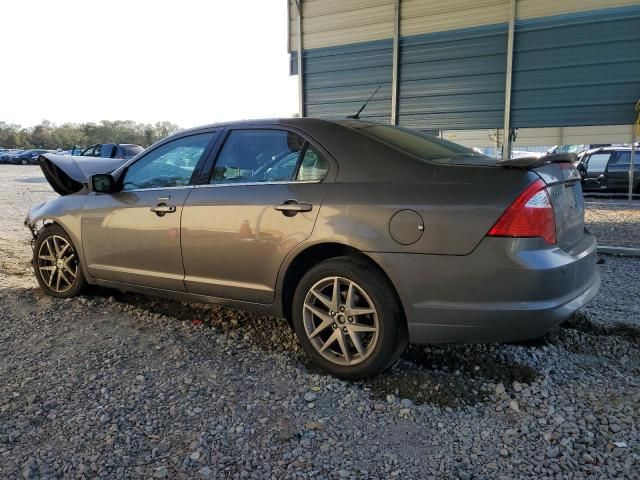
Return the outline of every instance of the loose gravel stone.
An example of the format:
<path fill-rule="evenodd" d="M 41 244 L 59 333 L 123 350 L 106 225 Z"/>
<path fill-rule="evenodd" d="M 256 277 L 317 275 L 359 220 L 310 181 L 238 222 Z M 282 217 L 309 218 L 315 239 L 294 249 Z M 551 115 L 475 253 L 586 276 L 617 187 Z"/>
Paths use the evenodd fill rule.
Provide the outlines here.
<path fill-rule="evenodd" d="M 430 478 L 638 478 L 640 469 L 640 305 L 635 294 L 640 287 L 640 259 L 608 257 L 599 267 L 603 284 L 601 293 L 557 331 L 536 342 L 514 345 L 439 345 L 410 348 L 390 372 L 364 381 L 346 382 L 327 375 L 310 365 L 285 321 L 209 305 L 190 304 L 97 289 L 71 301 L 45 297 L 36 286 L 29 265 L 29 235 L 20 224 L 29 205 L 53 196 L 37 167 L 0 166 L 0 199 L 6 207 L 0 215 L 0 478 L 319 478 L 419 479 Z"/>

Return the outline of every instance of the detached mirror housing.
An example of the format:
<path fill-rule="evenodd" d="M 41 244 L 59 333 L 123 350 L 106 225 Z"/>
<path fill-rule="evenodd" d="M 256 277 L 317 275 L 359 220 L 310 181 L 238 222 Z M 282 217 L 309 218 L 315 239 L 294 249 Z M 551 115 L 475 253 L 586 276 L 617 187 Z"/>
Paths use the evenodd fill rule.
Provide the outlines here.
<path fill-rule="evenodd" d="M 92 191 L 99 193 L 113 193 L 117 190 L 116 186 L 116 182 L 113 177 L 109 174 L 98 174 L 90 176 L 90 187 Z"/>

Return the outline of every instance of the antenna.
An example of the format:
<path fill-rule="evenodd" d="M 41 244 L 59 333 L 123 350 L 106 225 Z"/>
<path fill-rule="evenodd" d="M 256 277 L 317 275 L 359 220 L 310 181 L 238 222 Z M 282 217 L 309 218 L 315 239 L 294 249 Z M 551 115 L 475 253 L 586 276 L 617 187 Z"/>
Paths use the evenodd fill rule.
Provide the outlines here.
<path fill-rule="evenodd" d="M 348 116 L 347 118 L 352 119 L 359 119 L 360 114 L 365 108 L 370 101 L 375 95 L 381 87 L 380 83 L 375 90 L 371 95 L 365 102 L 355 115 Z"/>

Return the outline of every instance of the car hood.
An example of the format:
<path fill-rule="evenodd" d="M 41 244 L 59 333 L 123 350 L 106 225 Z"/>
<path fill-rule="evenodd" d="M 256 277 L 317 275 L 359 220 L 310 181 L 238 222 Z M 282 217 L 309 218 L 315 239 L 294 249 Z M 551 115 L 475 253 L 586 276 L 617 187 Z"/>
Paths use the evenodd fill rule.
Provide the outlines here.
<path fill-rule="evenodd" d="M 45 177 L 54 190 L 61 195 L 68 195 L 80 191 L 87 185 L 90 176 L 96 174 L 111 173 L 126 162 L 126 159 L 113 159 L 98 157 L 82 157 L 66 155 L 50 154 L 44 154 L 39 156 L 39 165 L 43 172 Z"/>

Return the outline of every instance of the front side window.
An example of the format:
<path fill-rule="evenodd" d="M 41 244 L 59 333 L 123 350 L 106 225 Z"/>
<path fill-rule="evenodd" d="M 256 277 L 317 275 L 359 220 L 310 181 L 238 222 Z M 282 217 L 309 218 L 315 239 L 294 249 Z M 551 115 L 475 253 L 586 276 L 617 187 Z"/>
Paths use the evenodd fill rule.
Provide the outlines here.
<path fill-rule="evenodd" d="M 588 160 L 587 169 L 588 174 L 600 174 L 605 172 L 608 163 L 611 156 L 611 153 L 596 153 L 592 154 Z"/>
<path fill-rule="evenodd" d="M 94 153 L 97 147 L 98 149 L 99 145 L 93 145 L 89 147 L 82 152 L 82 156 L 94 156 Z"/>
<path fill-rule="evenodd" d="M 188 185 L 195 169 L 207 146 L 216 133 L 204 133 L 176 139 L 153 150 L 130 166 L 125 173 L 123 181 L 123 190 L 129 190 L 153 188 L 167 188 Z"/>
<path fill-rule="evenodd" d="M 305 141 L 297 134 L 283 130 L 260 130 L 235 130 L 230 132 L 216 162 L 210 183 L 246 183 L 284 181 L 289 181 L 294 178 L 300 154 Z"/>

